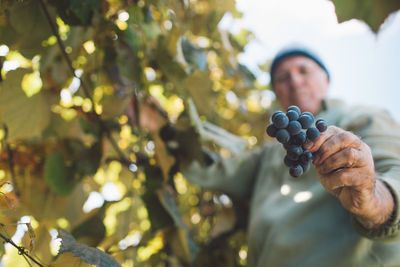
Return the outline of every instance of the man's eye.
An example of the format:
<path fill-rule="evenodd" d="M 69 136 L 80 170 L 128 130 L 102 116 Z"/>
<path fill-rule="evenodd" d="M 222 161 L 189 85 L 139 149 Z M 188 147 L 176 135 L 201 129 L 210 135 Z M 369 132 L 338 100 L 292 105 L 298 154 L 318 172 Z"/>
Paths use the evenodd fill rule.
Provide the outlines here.
<path fill-rule="evenodd" d="M 287 74 L 283 74 L 281 75 L 277 75 L 276 77 L 276 81 L 279 82 L 283 82 L 288 80 L 289 79 L 289 75 Z"/>
<path fill-rule="evenodd" d="M 300 73 L 305 74 L 309 73 L 309 69 L 305 67 L 301 67 L 303 68 L 300 68 Z"/>

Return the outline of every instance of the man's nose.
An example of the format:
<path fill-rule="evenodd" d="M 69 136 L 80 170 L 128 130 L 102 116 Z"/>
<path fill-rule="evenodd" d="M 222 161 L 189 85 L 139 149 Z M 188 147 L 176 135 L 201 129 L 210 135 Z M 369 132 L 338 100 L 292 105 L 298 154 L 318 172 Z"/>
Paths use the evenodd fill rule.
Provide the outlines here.
<path fill-rule="evenodd" d="M 303 83 L 303 79 L 302 75 L 301 75 L 297 73 L 292 73 L 290 76 L 290 84 L 292 89 L 296 89 Z"/>

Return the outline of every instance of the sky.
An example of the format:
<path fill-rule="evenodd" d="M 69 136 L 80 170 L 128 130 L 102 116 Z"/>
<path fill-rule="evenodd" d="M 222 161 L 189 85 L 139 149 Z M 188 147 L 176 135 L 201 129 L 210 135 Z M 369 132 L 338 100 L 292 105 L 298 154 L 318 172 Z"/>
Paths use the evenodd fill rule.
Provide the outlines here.
<path fill-rule="evenodd" d="M 340 98 L 351 104 L 365 104 L 388 109 L 396 120 L 400 122 L 400 87 L 399 83 L 400 69 L 398 65 L 400 61 L 400 12 L 392 13 L 381 27 L 377 35 L 363 22 L 355 19 L 338 24 L 334 6 L 329 0 L 236 0 L 237 9 L 244 13 L 241 20 L 232 20 L 231 16 L 226 15 L 221 22 L 220 27 L 234 32 L 243 27 L 250 30 L 255 34 L 256 38 L 245 47 L 245 52 L 239 57 L 239 61 L 247 65 L 258 77 L 261 82 L 268 83 L 269 75 L 260 71 L 257 66 L 263 64 L 272 58 L 279 49 L 286 45 L 297 43 L 305 45 L 317 53 L 328 67 L 331 76 L 330 97 Z"/>

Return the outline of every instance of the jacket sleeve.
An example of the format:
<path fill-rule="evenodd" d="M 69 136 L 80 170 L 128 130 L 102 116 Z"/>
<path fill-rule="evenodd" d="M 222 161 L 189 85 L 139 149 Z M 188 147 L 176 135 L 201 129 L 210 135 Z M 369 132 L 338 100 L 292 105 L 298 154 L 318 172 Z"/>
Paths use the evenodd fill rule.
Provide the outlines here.
<path fill-rule="evenodd" d="M 380 110 L 365 112 L 365 109 L 348 112 L 353 115 L 350 119 L 343 124 L 343 128 L 353 132 L 359 136 L 364 142 L 370 146 L 374 160 L 376 177 L 384 182 L 392 194 L 395 202 L 395 208 L 390 221 L 386 224 L 376 228 L 369 229 L 364 227 L 356 220 L 355 216 L 352 216 L 352 223 L 356 231 L 367 238 L 383 241 L 400 240 L 400 147 L 400 125 L 392 119 L 387 112 Z"/>
<path fill-rule="evenodd" d="M 241 154 L 240 156 L 231 157 L 231 158 L 218 157 L 211 165 L 205 166 L 196 161 L 194 162 L 181 172 L 190 181 L 203 187 L 210 189 L 221 191 L 225 193 L 240 197 L 249 197 L 252 191 L 254 181 L 259 170 L 262 159 L 262 155 L 265 151 L 265 147 L 259 147 Z"/>

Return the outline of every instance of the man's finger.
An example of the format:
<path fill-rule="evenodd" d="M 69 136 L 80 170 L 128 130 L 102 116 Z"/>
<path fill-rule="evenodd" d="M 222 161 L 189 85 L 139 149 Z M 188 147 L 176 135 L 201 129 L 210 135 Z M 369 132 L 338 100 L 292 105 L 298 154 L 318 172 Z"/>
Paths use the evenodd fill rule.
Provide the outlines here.
<path fill-rule="evenodd" d="M 369 162 L 368 158 L 368 154 L 363 151 L 357 149 L 352 147 L 347 147 L 331 155 L 319 164 L 316 165 L 317 171 L 322 174 L 325 175 L 329 174 L 339 169 L 348 168 L 357 168 L 365 166 L 367 161 Z"/>
<path fill-rule="evenodd" d="M 322 143 L 318 151 L 318 157 L 314 160 L 314 164 L 321 164 L 326 159 L 332 155 L 346 148 L 354 148 L 360 151 L 362 146 L 362 141 L 355 135 L 349 132 L 343 131 L 329 137 L 324 143 Z"/>
<path fill-rule="evenodd" d="M 340 192 L 340 189 L 346 187 L 355 187 L 359 186 L 367 181 L 369 179 L 365 179 L 356 173 L 360 170 L 357 168 L 342 168 L 344 169 L 339 169 L 329 174 L 320 176 L 320 182 L 328 192 L 335 194 L 335 192 Z M 317 171 L 318 173 L 318 168 Z"/>
<path fill-rule="evenodd" d="M 329 126 L 327 130 L 327 131 L 324 132 L 320 134 L 319 138 L 313 142 L 309 142 L 304 145 L 304 148 L 308 150 L 313 153 L 319 150 L 320 146 L 329 138 L 333 135 L 343 131 L 345 131 L 335 126 Z"/>

